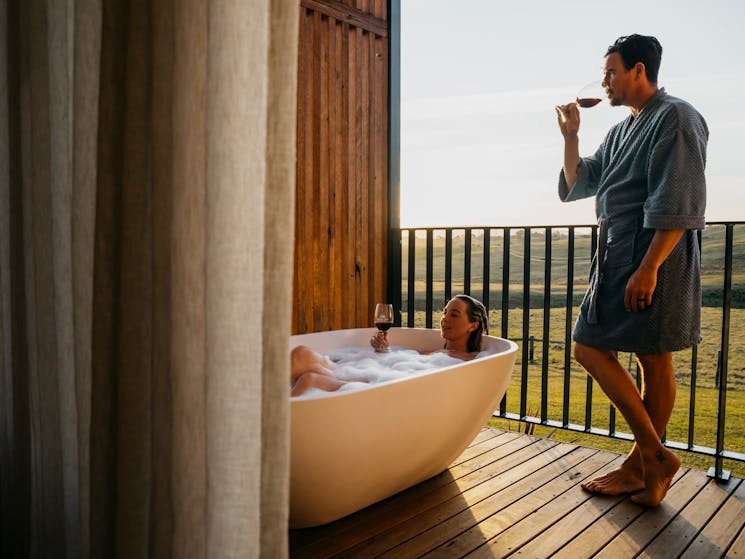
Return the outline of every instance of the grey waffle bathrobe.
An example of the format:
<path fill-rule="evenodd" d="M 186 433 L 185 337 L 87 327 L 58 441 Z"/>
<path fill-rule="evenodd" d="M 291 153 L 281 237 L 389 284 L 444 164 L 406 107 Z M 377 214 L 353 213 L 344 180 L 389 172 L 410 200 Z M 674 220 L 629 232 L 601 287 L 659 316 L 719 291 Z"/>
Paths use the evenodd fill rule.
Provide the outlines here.
<path fill-rule="evenodd" d="M 635 119 L 631 115 L 611 129 L 595 154 L 581 159 L 577 180 L 570 192 L 562 170 L 559 180 L 559 197 L 566 202 L 596 195 L 596 211 L 599 227 L 598 245 L 593 260 L 589 287 L 573 332 L 573 340 L 595 348 L 642 353 L 670 352 L 689 347 L 700 341 L 700 318 L 701 296 L 699 248 L 696 230 L 705 226 L 704 212 L 706 199 L 704 174 L 708 129 L 703 117 L 687 102 L 669 95 L 661 88 Z M 687 230 L 659 270 L 652 304 L 645 310 L 635 313 L 625 311 L 624 297 L 627 281 L 640 263 L 657 229 L 683 229 Z"/>

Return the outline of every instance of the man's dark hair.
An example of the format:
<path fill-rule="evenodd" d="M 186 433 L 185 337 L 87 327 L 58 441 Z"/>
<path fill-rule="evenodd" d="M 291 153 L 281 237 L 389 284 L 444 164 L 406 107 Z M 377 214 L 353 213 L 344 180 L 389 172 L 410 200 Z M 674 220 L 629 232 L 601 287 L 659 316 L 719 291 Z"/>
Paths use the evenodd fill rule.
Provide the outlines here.
<path fill-rule="evenodd" d="M 655 37 L 635 34 L 618 38 L 613 45 L 609 46 L 605 56 L 607 57 L 613 53 L 618 53 L 623 61 L 624 67 L 629 71 L 636 63 L 640 62 L 644 64 L 647 77 L 650 83 L 656 84 L 662 55 L 662 46 Z"/>

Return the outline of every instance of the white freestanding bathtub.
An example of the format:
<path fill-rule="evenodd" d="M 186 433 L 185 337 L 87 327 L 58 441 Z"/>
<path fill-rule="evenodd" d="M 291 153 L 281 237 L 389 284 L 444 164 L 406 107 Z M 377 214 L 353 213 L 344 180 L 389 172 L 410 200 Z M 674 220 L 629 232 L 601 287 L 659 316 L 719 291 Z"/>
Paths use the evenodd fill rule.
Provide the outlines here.
<path fill-rule="evenodd" d="M 467 362 L 410 377 L 372 385 L 361 390 L 325 394 L 318 398 L 291 399 L 291 445 L 290 528 L 300 528 L 324 524 L 347 515 L 442 472 L 458 457 L 489 419 L 505 392 L 514 366 L 517 344 L 504 339 L 484 335 L 482 350 L 494 353 Z M 336 349 L 368 345 L 375 328 L 332 331 L 292 336 L 290 346 L 305 345 L 321 353 Z M 443 345 L 439 330 L 395 328 L 388 332 L 391 345 L 409 347 L 424 352 L 440 349 Z"/>

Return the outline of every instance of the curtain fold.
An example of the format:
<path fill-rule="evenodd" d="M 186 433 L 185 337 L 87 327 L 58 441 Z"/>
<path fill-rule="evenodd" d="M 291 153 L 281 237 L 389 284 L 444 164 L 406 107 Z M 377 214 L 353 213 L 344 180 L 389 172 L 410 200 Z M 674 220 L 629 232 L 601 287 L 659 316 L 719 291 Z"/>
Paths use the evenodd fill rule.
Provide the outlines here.
<path fill-rule="evenodd" d="M 0 14 L 0 138 L 0 222 L 0 555 L 18 557 L 287 557 L 289 434 L 288 381 L 294 215 L 297 5 L 285 0 L 111 0 L 9 0 Z"/>

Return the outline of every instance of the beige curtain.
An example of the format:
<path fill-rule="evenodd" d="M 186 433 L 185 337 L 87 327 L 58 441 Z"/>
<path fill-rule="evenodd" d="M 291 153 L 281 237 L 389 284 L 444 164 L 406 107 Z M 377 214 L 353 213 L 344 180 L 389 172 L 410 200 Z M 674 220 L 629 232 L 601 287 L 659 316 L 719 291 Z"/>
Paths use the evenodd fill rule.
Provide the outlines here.
<path fill-rule="evenodd" d="M 0 497 L 0 557 L 287 557 L 288 477 L 289 451 L 287 381 L 292 276 L 297 32 L 297 4 L 284 0 L 7 0 L 0 11 Z"/>

